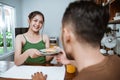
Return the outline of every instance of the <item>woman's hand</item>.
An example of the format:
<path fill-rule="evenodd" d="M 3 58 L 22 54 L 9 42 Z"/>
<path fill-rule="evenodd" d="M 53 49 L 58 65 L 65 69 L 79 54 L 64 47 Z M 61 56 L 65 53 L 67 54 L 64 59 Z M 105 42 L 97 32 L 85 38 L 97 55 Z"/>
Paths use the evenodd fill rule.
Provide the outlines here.
<path fill-rule="evenodd" d="M 46 80 L 47 79 L 47 75 L 43 75 L 43 73 L 41 72 L 37 72 L 36 74 L 35 72 L 33 76 L 32 74 L 32 80 Z"/>
<path fill-rule="evenodd" d="M 27 50 L 26 51 L 31 58 L 35 58 L 42 55 L 41 54 L 37 49 L 29 49 Z"/>

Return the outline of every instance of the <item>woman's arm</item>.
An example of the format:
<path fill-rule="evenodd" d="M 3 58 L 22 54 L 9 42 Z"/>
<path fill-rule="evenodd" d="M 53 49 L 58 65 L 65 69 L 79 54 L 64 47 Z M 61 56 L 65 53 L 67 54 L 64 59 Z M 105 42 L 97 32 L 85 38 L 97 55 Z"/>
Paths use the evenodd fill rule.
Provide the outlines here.
<path fill-rule="evenodd" d="M 45 47 L 48 48 L 49 48 L 50 44 L 50 41 L 48 36 L 44 34 L 43 36 L 43 40 L 45 43 Z"/>
<path fill-rule="evenodd" d="M 24 63 L 24 62 L 28 57 L 29 56 L 28 53 L 24 52 L 25 53 L 21 54 L 22 49 L 23 39 L 22 35 L 18 35 L 17 37 L 16 35 L 15 44 L 15 50 L 14 57 L 14 61 L 16 65 L 20 65 Z"/>

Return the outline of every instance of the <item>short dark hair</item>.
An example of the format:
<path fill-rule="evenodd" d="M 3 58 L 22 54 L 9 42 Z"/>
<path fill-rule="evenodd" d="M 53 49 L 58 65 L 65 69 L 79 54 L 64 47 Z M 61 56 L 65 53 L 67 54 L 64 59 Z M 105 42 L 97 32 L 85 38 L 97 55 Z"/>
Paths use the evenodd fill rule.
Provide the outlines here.
<path fill-rule="evenodd" d="M 39 11 L 35 11 L 31 12 L 28 16 L 29 20 L 30 20 L 36 16 L 37 15 L 41 15 L 43 19 L 43 23 L 44 21 L 44 17 L 43 13 L 42 13 Z"/>
<path fill-rule="evenodd" d="M 107 27 L 108 22 L 109 18 L 109 11 L 108 6 L 104 6 L 100 5 L 97 4 L 92 1 L 76 1 L 71 3 L 70 3 L 68 7 L 67 7 L 65 12 L 63 16 L 62 22 L 63 28 L 65 24 L 66 24 L 66 25 L 70 23 L 71 24 L 72 24 L 73 31 L 75 34 L 77 40 L 80 41 L 81 41 L 82 38 L 82 41 L 92 44 L 93 46 L 97 46 L 100 45 L 101 41 L 102 38 L 104 34 Z"/>

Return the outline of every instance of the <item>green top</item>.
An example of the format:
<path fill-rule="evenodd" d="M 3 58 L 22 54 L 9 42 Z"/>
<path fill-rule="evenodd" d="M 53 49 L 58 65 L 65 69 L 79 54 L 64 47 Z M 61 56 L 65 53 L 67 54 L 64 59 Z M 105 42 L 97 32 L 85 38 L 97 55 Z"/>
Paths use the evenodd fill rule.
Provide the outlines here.
<path fill-rule="evenodd" d="M 23 52 L 31 48 L 38 49 L 36 50 L 45 49 L 45 44 L 43 40 L 42 40 L 37 43 L 31 43 L 28 41 L 27 40 L 25 36 L 23 35 L 26 41 L 27 42 L 23 45 L 22 49 L 22 53 Z M 41 57 L 34 58 L 28 57 L 26 61 L 25 60 L 25 64 L 42 64 L 46 62 L 46 60 L 45 56 L 39 56 Z"/>

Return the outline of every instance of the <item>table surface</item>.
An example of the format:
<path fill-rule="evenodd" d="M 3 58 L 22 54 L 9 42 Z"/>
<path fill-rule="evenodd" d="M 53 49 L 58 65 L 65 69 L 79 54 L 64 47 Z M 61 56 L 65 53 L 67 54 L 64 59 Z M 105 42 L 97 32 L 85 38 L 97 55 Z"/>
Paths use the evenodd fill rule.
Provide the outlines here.
<path fill-rule="evenodd" d="M 15 65 L 13 61 L 0 61 L 0 74 L 8 70 Z M 65 72 L 65 76 L 64 80 L 71 80 L 76 76 L 77 72 L 73 73 L 69 73 Z M 60 66 L 60 64 L 51 64 L 45 63 L 47 64 L 39 65 L 42 66 Z M 24 80 L 22 79 L 17 79 L 13 78 L 15 79 L 11 78 L 0 78 L 0 80 Z M 30 79 L 25 79 L 28 80 Z M 37 66 L 38 66 L 38 65 L 37 64 Z"/>

